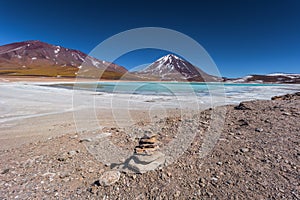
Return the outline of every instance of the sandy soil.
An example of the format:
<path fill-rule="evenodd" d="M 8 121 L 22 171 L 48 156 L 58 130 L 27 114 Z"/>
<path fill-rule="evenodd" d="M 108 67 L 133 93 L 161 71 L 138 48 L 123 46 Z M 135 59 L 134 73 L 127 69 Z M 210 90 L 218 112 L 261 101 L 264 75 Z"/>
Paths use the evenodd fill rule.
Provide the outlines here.
<path fill-rule="evenodd" d="M 86 146 L 90 141 L 82 141 L 82 135 L 73 132 L 73 128 L 66 126 L 70 133 L 49 138 L 43 141 L 35 142 L 6 150 L 0 150 L 1 161 L 0 166 L 0 199 L 157 199 L 300 199 L 300 147 L 300 126 L 299 122 L 300 114 L 300 93 L 271 100 L 245 102 L 237 106 L 226 106 L 226 119 L 220 136 L 214 148 L 203 157 L 202 145 L 210 128 L 211 114 L 214 110 L 206 110 L 195 114 L 187 119 L 180 118 L 174 114 L 163 120 L 157 120 L 153 125 L 151 131 L 155 132 L 159 129 L 159 138 L 162 147 L 171 139 L 176 137 L 178 123 L 186 128 L 190 128 L 197 133 L 190 146 L 177 161 L 171 164 L 143 174 L 121 173 L 120 179 L 115 183 L 109 186 L 100 185 L 99 179 L 104 172 L 110 170 L 111 166 L 102 164 L 94 155 L 88 152 Z M 149 123 L 146 119 L 141 118 L 141 122 L 133 126 L 122 129 L 112 125 L 103 128 L 103 132 L 109 133 L 110 140 L 122 148 L 131 150 L 137 143 L 140 132 L 149 131 Z M 136 133 L 137 138 L 127 137 L 128 133 Z M 85 134 L 98 134 L 94 132 Z"/>

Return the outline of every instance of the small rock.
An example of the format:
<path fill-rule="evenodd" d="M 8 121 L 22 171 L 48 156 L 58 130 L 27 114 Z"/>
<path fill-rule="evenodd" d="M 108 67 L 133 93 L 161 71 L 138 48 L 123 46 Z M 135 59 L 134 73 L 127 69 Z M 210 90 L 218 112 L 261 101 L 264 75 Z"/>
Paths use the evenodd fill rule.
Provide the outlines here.
<path fill-rule="evenodd" d="M 244 103 L 240 103 L 239 105 L 234 107 L 236 110 L 251 110 L 251 109 L 247 107 Z"/>
<path fill-rule="evenodd" d="M 284 162 L 288 164 L 290 162 L 288 160 L 284 160 Z"/>
<path fill-rule="evenodd" d="M 201 183 L 205 183 L 205 179 L 204 178 L 200 178 L 199 182 Z"/>
<path fill-rule="evenodd" d="M 132 174 L 130 177 L 134 180 L 136 179 L 136 174 Z"/>
<path fill-rule="evenodd" d="M 9 172 L 9 169 L 4 169 L 1 173 L 1 174 L 5 174 Z"/>
<path fill-rule="evenodd" d="M 127 167 L 132 169 L 133 170 L 138 173 L 144 173 L 148 171 L 154 170 L 165 163 L 165 155 L 160 152 L 155 152 L 154 154 L 150 155 L 134 155 L 130 161 L 129 160 L 128 165 Z"/>
<path fill-rule="evenodd" d="M 181 192 L 177 190 L 174 195 L 175 198 L 178 198 L 180 196 Z"/>
<path fill-rule="evenodd" d="M 282 114 L 287 116 L 291 116 L 292 114 L 287 112 L 283 112 Z"/>
<path fill-rule="evenodd" d="M 84 138 L 79 141 L 80 143 L 83 142 L 92 142 L 92 139 L 90 138 Z"/>
<path fill-rule="evenodd" d="M 82 195 L 82 190 L 81 189 L 77 189 L 76 194 L 80 195 L 81 193 Z"/>
<path fill-rule="evenodd" d="M 145 129 L 144 134 L 146 137 L 151 137 L 155 135 L 157 134 L 155 134 L 150 130 L 146 130 Z"/>
<path fill-rule="evenodd" d="M 170 177 L 172 176 L 172 173 L 171 172 L 167 172 L 167 176 Z"/>
<path fill-rule="evenodd" d="M 223 163 L 219 161 L 220 162 L 216 162 L 218 163 L 216 164 L 221 166 Z"/>
<path fill-rule="evenodd" d="M 69 172 L 63 172 L 58 176 L 62 179 L 63 179 L 70 176 Z"/>
<path fill-rule="evenodd" d="M 231 185 L 232 183 L 233 182 L 229 180 L 227 181 L 226 182 L 227 185 Z"/>
<path fill-rule="evenodd" d="M 264 158 L 265 159 L 261 159 L 261 161 L 265 163 L 269 163 L 270 161 L 269 160 Z"/>
<path fill-rule="evenodd" d="M 107 127 L 103 127 L 102 130 L 102 132 L 109 132 L 111 129 Z"/>
<path fill-rule="evenodd" d="M 70 181 L 70 178 L 67 177 L 62 179 L 63 182 L 67 182 Z"/>
<path fill-rule="evenodd" d="M 97 191 L 97 187 L 96 186 L 92 186 L 89 191 L 93 194 L 95 194 Z"/>
<path fill-rule="evenodd" d="M 199 184 L 201 187 L 205 187 L 207 185 L 205 183 L 201 183 Z"/>
<path fill-rule="evenodd" d="M 200 178 L 199 181 L 199 186 L 201 187 L 205 187 L 206 186 L 206 182 L 205 178 Z"/>
<path fill-rule="evenodd" d="M 242 119 L 238 121 L 240 126 L 248 126 L 249 124 L 249 122 L 247 120 L 243 119 Z"/>
<path fill-rule="evenodd" d="M 69 151 L 68 154 L 69 155 L 71 156 L 76 155 L 77 152 L 73 150 L 74 151 Z"/>
<path fill-rule="evenodd" d="M 219 181 L 218 180 L 218 178 L 214 177 L 212 177 L 211 180 L 215 182 Z"/>
<path fill-rule="evenodd" d="M 109 186 L 115 183 L 119 180 L 120 176 L 120 172 L 118 171 L 107 171 L 103 173 L 99 180 L 100 185 L 105 186 Z"/>
<path fill-rule="evenodd" d="M 213 195 L 213 193 L 209 192 L 207 192 L 207 195 L 210 197 L 214 196 Z"/>
<path fill-rule="evenodd" d="M 247 148 L 241 148 L 240 151 L 244 153 L 251 151 Z"/>
<path fill-rule="evenodd" d="M 75 139 L 78 138 L 78 135 L 76 135 L 68 137 L 71 139 Z"/>
<path fill-rule="evenodd" d="M 129 158 L 127 162 L 121 164 L 116 166 L 114 169 L 116 169 L 120 171 L 127 172 L 144 173 L 148 171 L 154 170 L 157 168 L 158 168 L 164 164 L 166 159 L 164 154 L 160 152 L 154 152 L 154 153 L 150 155 L 142 154 L 135 154 Z"/>
<path fill-rule="evenodd" d="M 63 154 L 56 159 L 59 161 L 66 161 L 67 160 L 67 156 Z"/>
<path fill-rule="evenodd" d="M 199 184 L 201 187 L 205 187 L 206 185 L 206 180 L 204 178 L 200 178 L 199 183 Z"/>
<path fill-rule="evenodd" d="M 263 132 L 263 129 L 261 128 L 256 128 L 255 131 L 258 132 Z"/>

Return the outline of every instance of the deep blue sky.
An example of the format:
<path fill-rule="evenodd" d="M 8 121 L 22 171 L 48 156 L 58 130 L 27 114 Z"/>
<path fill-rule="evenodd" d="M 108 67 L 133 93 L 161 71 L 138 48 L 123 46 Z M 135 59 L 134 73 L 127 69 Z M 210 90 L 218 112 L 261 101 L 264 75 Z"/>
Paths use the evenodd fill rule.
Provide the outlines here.
<path fill-rule="evenodd" d="M 254 73 L 259 74 L 277 72 L 300 73 L 300 0 L 238 0 L 184 1 L 112 1 L 68 1 L 0 0 L 0 45 L 25 40 L 38 40 L 79 50 L 88 53 L 98 44 L 109 37 L 123 31 L 134 28 L 151 26 L 169 28 L 186 34 L 199 42 L 209 53 L 217 65 L 222 76 L 236 77 Z M 145 63 L 149 63 L 161 56 L 165 52 L 148 50 L 134 52 L 120 58 L 115 62 L 128 68 Z"/>

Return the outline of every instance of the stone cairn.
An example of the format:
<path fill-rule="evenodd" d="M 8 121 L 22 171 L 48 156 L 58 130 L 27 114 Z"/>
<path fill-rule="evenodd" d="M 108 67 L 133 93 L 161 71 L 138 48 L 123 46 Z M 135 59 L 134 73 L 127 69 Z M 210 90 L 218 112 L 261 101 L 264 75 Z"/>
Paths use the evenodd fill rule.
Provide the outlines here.
<path fill-rule="evenodd" d="M 162 152 L 158 152 L 159 148 L 157 136 L 156 134 L 146 134 L 139 140 L 139 144 L 135 147 L 134 152 L 134 154 L 130 157 L 123 163 L 119 165 L 117 165 L 115 169 L 119 170 L 120 171 L 138 173 L 144 173 L 151 170 L 154 170 L 165 163 L 165 156 Z"/>

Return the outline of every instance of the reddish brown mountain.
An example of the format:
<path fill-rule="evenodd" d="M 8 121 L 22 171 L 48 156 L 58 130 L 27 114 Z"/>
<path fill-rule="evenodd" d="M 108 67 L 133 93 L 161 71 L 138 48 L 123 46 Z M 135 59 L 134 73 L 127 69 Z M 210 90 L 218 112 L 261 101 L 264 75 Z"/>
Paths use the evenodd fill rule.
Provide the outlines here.
<path fill-rule="evenodd" d="M 85 76 L 90 77 L 96 76 L 100 71 L 105 71 L 104 76 L 115 79 L 128 72 L 125 68 L 112 63 L 99 60 L 88 55 L 80 51 L 66 48 L 49 44 L 39 41 L 24 41 L 26 42 L 21 42 L 0 46 L 0 74 L 13 75 L 31 75 L 54 76 L 75 76 L 82 65 L 85 67 L 84 74 L 79 72 Z"/>

